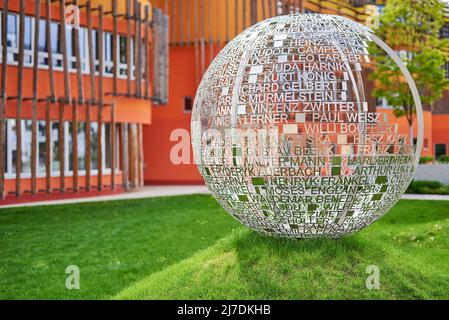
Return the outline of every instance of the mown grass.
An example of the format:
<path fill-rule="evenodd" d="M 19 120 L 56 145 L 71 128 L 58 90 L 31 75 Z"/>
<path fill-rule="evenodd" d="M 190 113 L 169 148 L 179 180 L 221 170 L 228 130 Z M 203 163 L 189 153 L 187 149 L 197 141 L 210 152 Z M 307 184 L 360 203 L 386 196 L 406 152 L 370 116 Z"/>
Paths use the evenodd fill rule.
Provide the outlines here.
<path fill-rule="evenodd" d="M 370 227 L 354 235 L 338 240 L 321 239 L 313 240 L 284 240 L 265 237 L 244 229 L 239 229 L 212 247 L 149 277 L 131 286 L 114 298 L 121 299 L 438 299 L 449 298 L 449 202 L 413 201 L 400 201 L 398 205 L 384 218 Z M 370 290 L 366 289 L 367 269 L 371 264 L 377 266 L 380 271 L 380 290 Z"/>
<path fill-rule="evenodd" d="M 263 237 L 241 226 L 221 209 L 209 195 L 187 196 L 85 204 L 0 210 L 0 299 L 107 299 L 112 297 L 127 299 L 203 299 L 207 298 L 250 299 L 367 298 L 423 298 L 449 298 L 449 201 L 401 201 L 384 218 L 357 234 L 338 240 L 285 240 Z M 69 265 L 79 265 L 81 290 L 67 290 L 65 286 L 66 277 L 65 268 Z M 366 268 L 369 264 L 380 267 L 380 290 L 366 290 Z"/>
<path fill-rule="evenodd" d="M 208 247 L 238 226 L 237 222 L 227 215 L 210 196 L 195 195 L 187 196 L 73 205 L 36 207 L 13 209 L 0 209 L 0 299 L 106 299 L 112 296 L 130 284 L 183 259 L 187 258 L 197 251 Z M 67 290 L 65 268 L 70 265 L 77 265 L 80 270 L 80 290 Z"/>

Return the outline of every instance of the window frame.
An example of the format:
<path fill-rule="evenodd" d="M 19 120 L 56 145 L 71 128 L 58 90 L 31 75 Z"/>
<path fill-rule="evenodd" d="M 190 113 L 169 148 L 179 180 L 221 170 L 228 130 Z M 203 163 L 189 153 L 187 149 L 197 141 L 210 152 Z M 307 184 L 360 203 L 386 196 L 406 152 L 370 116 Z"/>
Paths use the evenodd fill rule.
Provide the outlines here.
<path fill-rule="evenodd" d="M 69 146 L 69 138 L 72 134 L 69 129 L 69 125 L 70 121 L 64 121 L 64 139 L 65 149 L 64 164 L 65 168 L 64 175 L 67 177 L 73 177 L 73 170 L 70 170 L 69 166 L 70 156 L 71 156 Z M 12 143 L 8 143 L 6 145 L 6 154 L 5 177 L 6 180 L 12 180 L 16 178 L 16 174 L 13 170 L 12 151 L 13 153 Z M 53 164 L 56 156 L 53 151 L 53 144 L 59 140 L 52 139 L 52 134 L 51 136 L 50 142 L 44 141 L 50 144 L 50 159 L 51 177 L 60 177 L 60 170 L 53 170 Z M 106 135 L 102 134 L 102 154 L 103 152 L 102 166 L 103 174 L 107 175 L 112 173 L 111 167 L 106 167 Z M 13 130 L 13 122 L 17 121 L 13 119 L 6 119 L 6 124 L 5 128 L 7 137 L 9 142 L 12 137 L 12 134 L 16 135 L 16 129 Z M 36 151 L 37 156 L 36 159 L 37 178 L 42 178 L 46 177 L 46 170 L 40 170 L 39 164 L 39 141 L 35 140 L 38 142 L 36 145 L 37 150 Z M 116 173 L 121 173 L 120 164 L 120 153 L 116 151 L 115 168 Z M 116 150 L 119 150 L 120 143 L 118 131 L 116 127 L 115 143 L 116 145 Z M 20 178 L 27 179 L 31 178 L 31 173 L 21 173 Z M 86 170 L 78 170 L 78 176 L 86 176 Z M 93 176 L 98 175 L 98 169 L 91 169 L 91 175 Z M 106 126 L 110 123 L 103 123 L 102 126 L 103 133 L 107 132 L 106 131 Z M 51 121 L 50 125 L 52 129 L 54 123 L 59 124 L 59 121 Z M 31 121 L 30 119 L 22 119 L 22 122 Z M 39 134 L 39 130 L 36 130 L 37 140 Z M 39 122 L 46 122 L 42 120 L 39 120 Z M 91 126 L 96 123 L 95 121 Z"/>

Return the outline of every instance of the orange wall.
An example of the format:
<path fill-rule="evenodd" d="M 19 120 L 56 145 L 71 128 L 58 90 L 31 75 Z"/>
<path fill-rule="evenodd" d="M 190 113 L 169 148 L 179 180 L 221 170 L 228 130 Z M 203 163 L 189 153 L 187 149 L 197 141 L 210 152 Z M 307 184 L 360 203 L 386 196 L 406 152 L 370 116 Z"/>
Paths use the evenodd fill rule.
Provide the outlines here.
<path fill-rule="evenodd" d="M 432 131 L 432 115 L 430 111 L 423 111 L 424 119 L 424 143 L 422 151 L 422 156 L 432 156 L 433 152 Z M 394 114 L 392 109 L 377 108 L 378 112 L 381 112 L 387 114 L 388 120 L 391 123 L 398 123 L 398 129 L 399 133 L 404 134 L 409 134 L 409 127 L 407 121 L 405 117 L 401 117 L 397 118 Z M 415 139 L 417 136 L 417 131 L 418 127 L 416 117 L 413 123 L 413 134 Z M 427 139 L 427 148 L 425 145 Z M 447 132 L 449 133 L 449 128 Z"/>
<path fill-rule="evenodd" d="M 193 46 L 187 46 L 181 47 L 170 47 L 170 64 L 169 101 L 168 105 L 162 106 L 155 106 L 152 113 L 153 119 L 152 125 L 144 126 L 144 142 L 145 182 L 151 184 L 192 183 L 197 184 L 203 182 L 195 164 L 183 165 L 174 165 L 170 160 L 170 152 L 172 148 L 177 142 L 170 141 L 170 136 L 173 130 L 180 128 L 185 128 L 190 134 L 190 113 L 184 112 L 184 97 L 187 96 L 194 98 L 196 90 L 195 77 L 195 50 Z M 218 52 L 219 48 L 214 46 L 214 55 Z M 206 48 L 205 52 L 209 52 L 209 48 Z M 191 159 L 193 159 L 193 155 L 191 151 Z"/>
<path fill-rule="evenodd" d="M 123 96 L 113 97 L 107 94 L 112 92 L 113 82 L 112 77 L 103 77 L 104 103 L 109 104 L 114 100 L 116 104 L 116 122 L 151 124 L 151 111 L 152 101 Z M 7 97 L 17 96 L 18 76 L 18 67 L 13 65 L 7 65 L 7 72 L 6 93 Z M 45 98 L 50 95 L 50 83 L 48 70 L 38 68 L 38 77 L 37 95 L 39 99 Z M 33 85 L 33 68 L 24 66 L 22 87 L 24 98 L 31 98 Z M 64 96 L 64 72 L 54 70 L 56 98 Z M 17 99 L 7 100 L 6 111 L 6 118 L 15 119 L 17 112 Z M 77 78 L 75 72 L 69 72 L 70 90 L 72 98 L 76 98 L 78 94 Z M 83 75 L 83 92 L 85 101 L 91 98 L 90 75 Z M 29 99 L 22 102 L 22 119 L 31 119 L 32 103 Z M 40 101 L 37 107 L 37 120 L 45 120 L 45 101 Z M 53 103 L 50 107 L 52 120 L 59 120 L 59 103 Z M 6 193 L 15 191 L 15 179 L 5 179 L 5 189 Z M 106 105 L 103 110 L 103 122 L 111 121 L 111 107 Z M 27 178 L 22 178 L 21 188 L 22 192 L 31 189 L 31 180 Z M 17 13 L 19 9 L 19 1 L 9 1 L 8 11 Z M 104 25 L 105 30 L 113 31 L 113 22 L 110 16 L 105 16 Z M 69 122 L 72 118 L 72 107 L 66 105 L 64 109 L 64 119 Z M 26 1 L 26 14 L 34 16 L 34 1 Z M 85 121 L 85 105 L 78 105 L 78 121 Z M 59 22 L 59 6 L 55 3 L 52 7 L 52 19 Z M 126 80 L 118 79 L 118 93 L 126 93 Z M 91 121 L 96 122 L 98 110 L 96 106 L 91 106 Z M 45 189 L 45 178 L 37 178 L 37 190 Z M 126 21 L 122 20 L 119 23 L 119 33 L 126 34 Z M 110 1 L 94 1 L 93 7 L 101 3 L 105 5 L 105 12 L 109 10 Z M 94 10 L 92 21 L 94 29 L 98 27 L 98 13 Z M 87 25 L 85 10 L 81 8 L 81 26 Z M 54 176 L 51 180 L 52 188 L 59 188 L 59 178 Z M 124 13 L 125 0 L 118 0 L 119 12 Z M 72 188 L 72 177 L 65 177 L 66 188 Z M 104 174 L 102 182 L 106 185 L 110 184 L 110 175 Z M 45 2 L 41 2 L 41 18 L 45 19 Z M 83 187 L 85 183 L 85 176 L 79 175 L 79 187 Z M 97 185 L 97 176 L 91 175 L 91 185 Z M 116 174 L 116 183 L 121 184 L 122 178 L 120 173 Z M 96 76 L 96 91 L 95 96 L 98 97 L 99 79 Z M 131 92 L 134 92 L 134 82 L 131 80 Z M 135 33 L 133 26 L 131 34 Z M 4 3 L 0 1 L 0 8 Z M 148 1 L 141 0 L 142 4 Z M 5 66 L 1 63 L 0 69 Z M 85 0 L 78 3 L 83 4 Z"/>
<path fill-rule="evenodd" d="M 434 144 L 446 144 L 446 151 L 449 156 L 449 114 L 435 114 L 432 118 L 432 123 L 433 131 L 432 129 L 433 139 L 433 143 L 432 147 L 433 157 L 435 152 L 434 148 Z"/>

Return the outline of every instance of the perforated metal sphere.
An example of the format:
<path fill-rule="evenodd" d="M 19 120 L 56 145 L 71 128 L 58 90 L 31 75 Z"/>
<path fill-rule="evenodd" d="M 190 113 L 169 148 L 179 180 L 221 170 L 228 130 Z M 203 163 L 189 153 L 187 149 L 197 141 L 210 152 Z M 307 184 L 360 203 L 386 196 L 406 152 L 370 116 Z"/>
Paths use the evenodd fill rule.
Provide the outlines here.
<path fill-rule="evenodd" d="M 402 195 L 413 177 L 422 140 L 422 115 L 419 97 L 416 101 L 420 126 L 417 147 L 411 145 L 407 130 L 401 131 L 390 111 L 376 110 L 372 96 L 372 84 L 367 85 L 367 75 L 373 67 L 367 44 L 372 41 L 380 45 L 380 41 L 369 28 L 339 16 L 312 14 L 296 14 L 268 19 L 255 25 L 243 32 L 229 43 L 212 62 L 199 85 L 192 114 L 192 141 L 196 163 L 210 191 L 224 209 L 245 225 L 260 232 L 283 237 L 339 237 L 357 231 L 378 219 L 388 211 Z M 414 85 L 409 75 L 404 74 L 412 90 Z"/>

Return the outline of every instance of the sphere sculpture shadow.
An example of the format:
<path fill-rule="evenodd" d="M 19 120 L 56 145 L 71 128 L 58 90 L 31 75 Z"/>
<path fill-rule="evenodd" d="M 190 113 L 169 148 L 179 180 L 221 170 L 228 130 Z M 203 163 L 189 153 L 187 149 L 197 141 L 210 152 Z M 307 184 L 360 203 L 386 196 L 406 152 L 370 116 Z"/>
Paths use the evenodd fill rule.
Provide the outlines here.
<path fill-rule="evenodd" d="M 314 237 L 340 237 L 357 231 L 383 216 L 404 193 L 414 174 L 422 143 L 422 110 L 415 86 L 409 73 L 388 47 L 365 26 L 339 16 L 315 14 L 296 14 L 276 17 L 261 22 L 244 31 L 229 43 L 212 62 L 199 85 L 194 104 L 191 127 L 195 160 L 206 184 L 216 199 L 226 211 L 248 227 L 263 233 L 277 236 L 297 238 Z M 419 126 L 417 144 L 411 143 L 407 131 L 403 133 L 389 110 L 377 110 L 366 80 L 373 65 L 367 46 L 372 41 L 381 46 L 400 66 L 415 98 Z"/>

